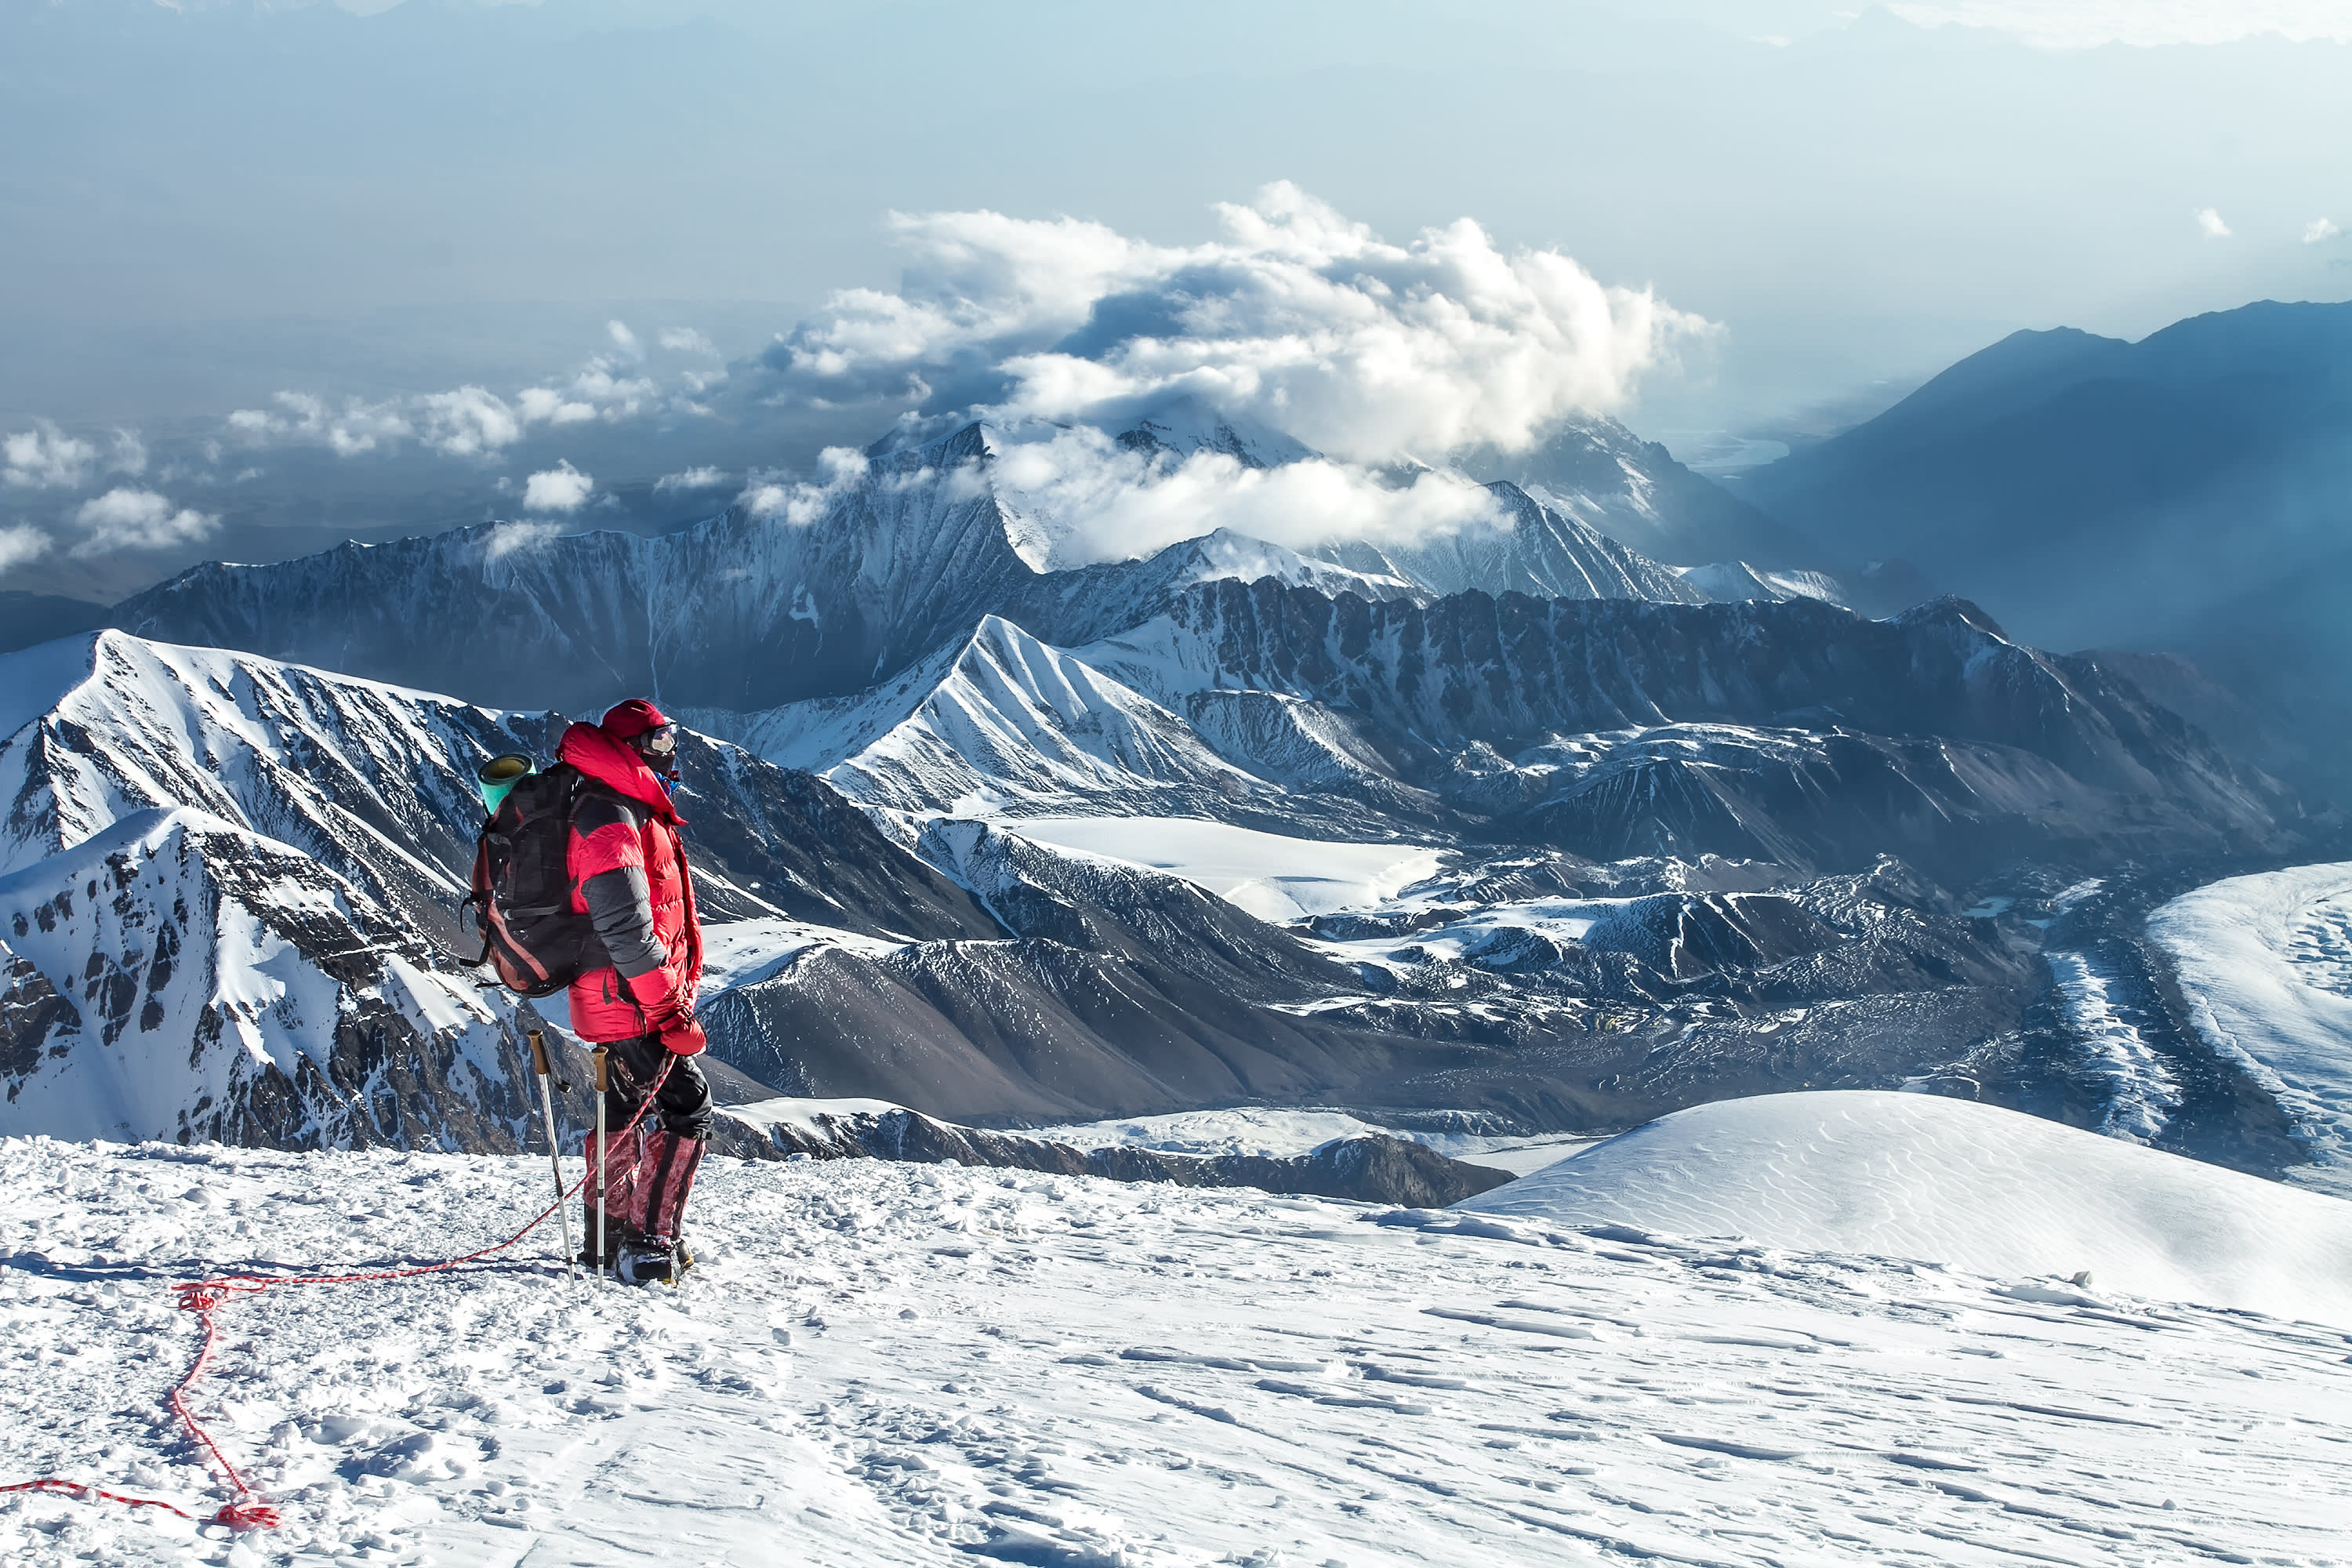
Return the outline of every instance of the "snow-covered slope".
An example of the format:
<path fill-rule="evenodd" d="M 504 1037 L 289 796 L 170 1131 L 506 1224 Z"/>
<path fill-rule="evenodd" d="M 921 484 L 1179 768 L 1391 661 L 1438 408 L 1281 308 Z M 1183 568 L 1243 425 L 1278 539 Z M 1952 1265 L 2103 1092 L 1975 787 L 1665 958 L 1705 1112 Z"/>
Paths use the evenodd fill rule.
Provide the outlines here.
<path fill-rule="evenodd" d="M 1268 794 L 1267 786 L 1210 752 L 1180 717 L 1004 620 L 989 616 L 964 642 L 859 698 L 799 703 L 740 721 L 733 733 L 740 744 L 784 766 L 811 769 L 863 804 L 912 813 L 940 812 L 969 816 L 1083 802 L 1111 809 L 1147 809 L 1153 801 L 1178 811 L 1199 801 Z"/>
<path fill-rule="evenodd" d="M 1472 456 L 1463 463 L 1484 479 L 1514 480 L 1540 504 L 1657 561 L 1685 566 L 1727 560 L 1755 562 L 1774 569 L 1820 565 L 1823 554 L 1814 542 L 1674 459 L 1663 446 L 1644 441 L 1615 420 L 1597 418 L 1573 423 L 1527 454 Z"/>
<path fill-rule="evenodd" d="M 2352 1198 L 2352 865 L 2338 862 L 2226 879 L 2195 890 L 2160 908 L 2147 920 L 2147 934 L 2170 958 L 2192 1024 L 2213 1049 L 2245 1068 L 2294 1121 L 2295 1136 L 2314 1163 L 2289 1169 L 2288 1180 Z"/>
<path fill-rule="evenodd" d="M 515 1149 L 527 1111 L 520 1037 L 531 1022 L 504 993 L 478 991 L 376 900 L 294 848 L 188 808 L 134 813 L 73 847 L 0 879 L 0 964 L 9 967 L 0 1132 L 308 1147 L 368 1145 Z"/>
<path fill-rule="evenodd" d="M 755 1165 L 716 1157 L 705 1165 L 689 1221 L 701 1268 L 678 1292 L 567 1285 L 539 1238 L 493 1266 L 422 1279 L 275 1292 L 219 1309 L 223 1342 L 193 1405 L 289 1521 L 232 1542 L 156 1510 L 19 1495 L 0 1504 L 0 1558 L 32 1568 L 100 1563 L 797 1563 L 815 1568 L 937 1568 L 994 1562 L 1127 1568 L 1413 1563 L 1450 1568 L 1638 1561 L 1743 1568 L 1786 1564 L 2342 1563 L 2352 1474 L 2342 1456 L 2352 1383 L 2343 1336 L 2252 1315 L 2108 1299 L 2080 1308 L 2010 1281 L 1858 1258 L 1440 1213 L 869 1160 Z M 164 1285 L 216 1270 L 305 1271 L 451 1255 L 506 1233 L 546 1201 L 545 1158 L 319 1154 L 0 1142 L 0 1481 L 61 1473 L 209 1513 L 221 1498 L 158 1407 L 199 1338 Z"/>
<path fill-rule="evenodd" d="M 1690 1236 L 1738 1236 L 1768 1247 L 1916 1258 L 1979 1274 L 2071 1277 L 2087 1270 L 2093 1289 L 2352 1325 L 2352 1205 L 1995 1107 L 1927 1095 L 1846 1092 L 1790 1094 L 1721 1102 L 1682 1111 L 1459 1206 L 1469 1210 L 1574 1225 L 1626 1225 Z"/>
<path fill-rule="evenodd" d="M 1675 569 L 1684 584 L 1710 602 L 1730 602 L 1753 599 L 1781 601 L 1796 598 L 1811 598 L 1850 606 L 1852 603 L 1837 580 L 1824 573 L 1791 569 L 1774 571 L 1757 568 L 1742 561 Z"/>
<path fill-rule="evenodd" d="M 1324 558 L 1352 569 L 1404 581 L 1436 597 L 1473 590 L 1493 595 L 1512 592 L 1545 598 L 1648 600 L 1670 603 L 1698 603 L 1708 595 L 1685 583 L 1678 574 L 1562 512 L 1538 503 L 1516 485 L 1499 482 L 1487 487 L 1504 521 L 1492 525 L 1474 525 L 1410 544 L 1334 543 L 1318 551 Z"/>
<path fill-rule="evenodd" d="M 364 889 L 378 901 L 446 936 L 480 810 L 470 779 L 479 762 L 499 752 L 541 749 L 546 723 L 535 714 L 515 721 L 453 700 L 231 653 L 157 644 L 106 630 L 0 658 L 0 687 L 11 694 L 0 733 L 0 794 L 9 804 L 0 829 L 0 871 L 16 870 L 90 837 L 131 814 L 187 806 L 290 846 Z"/>

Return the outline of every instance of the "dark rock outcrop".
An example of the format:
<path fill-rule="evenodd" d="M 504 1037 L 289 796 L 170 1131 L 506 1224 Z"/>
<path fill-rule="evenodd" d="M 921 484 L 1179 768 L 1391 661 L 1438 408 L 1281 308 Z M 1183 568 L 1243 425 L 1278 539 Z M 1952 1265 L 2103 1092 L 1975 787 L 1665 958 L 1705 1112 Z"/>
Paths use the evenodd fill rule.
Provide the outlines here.
<path fill-rule="evenodd" d="M 807 1121 L 761 1121 L 755 1107 L 724 1113 L 718 1150 L 748 1158 L 872 1158 L 925 1163 L 947 1163 L 1196 1187 L 1253 1187 L 1273 1192 L 1437 1209 L 1511 1181 L 1510 1173 L 1451 1159 L 1419 1142 L 1387 1135 L 1367 1135 L 1331 1142 L 1306 1154 L 1286 1157 L 1256 1155 L 1189 1156 L 1127 1146 L 1081 1150 L 1069 1144 L 958 1126 L 902 1109 L 840 1114 L 817 1110 Z"/>

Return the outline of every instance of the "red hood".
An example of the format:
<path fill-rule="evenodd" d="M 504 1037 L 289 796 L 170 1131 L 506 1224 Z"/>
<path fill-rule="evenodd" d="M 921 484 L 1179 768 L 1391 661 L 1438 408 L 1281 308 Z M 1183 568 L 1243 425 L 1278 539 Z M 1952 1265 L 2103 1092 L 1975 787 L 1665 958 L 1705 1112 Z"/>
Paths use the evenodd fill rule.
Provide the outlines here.
<path fill-rule="evenodd" d="M 674 825 L 683 824 L 667 789 L 632 746 L 615 740 L 596 725 L 575 721 L 565 731 L 559 747 L 559 758 L 593 779 L 627 796 L 654 807 L 656 815 Z"/>

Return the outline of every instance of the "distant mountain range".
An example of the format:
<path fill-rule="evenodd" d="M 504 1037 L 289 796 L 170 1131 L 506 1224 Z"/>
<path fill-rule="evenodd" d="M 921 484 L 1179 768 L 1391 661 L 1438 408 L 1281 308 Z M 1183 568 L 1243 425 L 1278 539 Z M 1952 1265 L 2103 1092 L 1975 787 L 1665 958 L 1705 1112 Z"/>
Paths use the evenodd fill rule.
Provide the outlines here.
<path fill-rule="evenodd" d="M 2352 657 L 2343 612 L 2352 583 L 2352 303 L 2260 303 L 2184 321 L 2134 343 L 2066 329 L 2017 333 L 1956 364 L 1878 418 L 1744 477 L 1740 494 L 1820 541 L 1835 559 L 1905 556 L 1937 582 L 1990 605 L 2033 641 L 2058 647 L 2111 646 L 2185 653 L 2303 733 L 2284 742 L 2337 787 L 2352 775 Z"/>
<path fill-rule="evenodd" d="M 1685 503 L 1649 449 L 1584 432 L 1560 450 L 1614 468 L 1565 489 L 1568 456 L 1489 484 L 1497 520 L 1411 545 L 1283 547 L 1222 529 L 1134 560 L 1058 567 L 1059 522 L 998 482 L 1002 436 L 971 425 L 880 447 L 803 521 L 742 508 L 661 539 L 483 527 L 268 565 L 199 567 L 118 607 L 127 629 L 80 634 L 0 658 L 0 1130 L 271 1142 L 509 1147 L 524 1135 L 516 1040 L 562 1014 L 476 986 L 454 910 L 478 819 L 471 771 L 496 751 L 551 752 L 565 714 L 649 691 L 688 722 L 681 796 L 715 959 L 703 1007 L 727 1093 L 875 1097 L 961 1121 L 1070 1121 L 1255 1100 L 1339 1103 L 1403 1119 L 1442 1110 L 1534 1128 L 1614 1126 L 1724 1093 L 1908 1082 L 2033 1027 L 2040 926 L 2011 910 L 2091 876 L 2293 852 L 2321 834 L 2293 793 L 2099 657 L 2040 653 L 1968 602 L 1944 597 L 1876 621 L 1834 602 L 1843 584 L 1768 552 L 1791 537 L 1741 504 Z M 1207 450 L 1248 468 L 1302 460 L 1294 442 L 1186 409 L 1120 433 L 1150 463 Z M 1584 514 L 1665 540 L 1759 546 L 1747 556 L 1666 565 Z M 1255 895 L 1201 868 L 1202 854 L 1251 863 Z M 2141 661 L 2146 679 L 2198 698 L 2193 673 Z M 1349 880 L 1365 857 L 1411 872 Z"/>

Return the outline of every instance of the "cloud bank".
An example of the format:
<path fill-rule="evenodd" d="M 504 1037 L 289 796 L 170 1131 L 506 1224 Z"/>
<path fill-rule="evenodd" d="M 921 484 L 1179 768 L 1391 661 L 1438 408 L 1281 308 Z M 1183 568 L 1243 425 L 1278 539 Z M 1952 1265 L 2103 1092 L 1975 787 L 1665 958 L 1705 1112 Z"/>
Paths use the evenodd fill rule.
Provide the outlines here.
<path fill-rule="evenodd" d="M 1061 568 L 1139 556 L 1221 528 L 1301 551 L 1342 539 L 1400 545 L 1501 520 L 1500 510 L 1486 488 L 1453 472 L 1423 468 L 1401 480 L 1317 456 L 1268 468 L 1252 466 L 1223 451 L 1200 450 L 1181 459 L 1126 449 L 1098 428 L 1058 428 L 1044 438 L 997 442 L 992 477 L 999 494 L 1028 526 L 1031 564 Z"/>
<path fill-rule="evenodd" d="M 2233 232 L 2215 208 L 2208 206 L 2198 210 L 2194 216 L 2200 233 L 2208 239 L 2219 239 L 2231 237 Z"/>
<path fill-rule="evenodd" d="M 234 410 L 226 418 L 231 437 L 247 446 L 320 445 L 342 456 L 352 457 L 413 441 L 445 456 L 473 458 L 495 457 L 535 428 L 627 421 L 653 413 L 698 414 L 707 412 L 693 399 L 726 375 L 709 369 L 684 373 L 669 388 L 641 370 L 646 347 L 626 324 L 616 320 L 606 324 L 615 353 L 593 356 L 570 380 L 525 387 L 507 397 L 473 384 L 444 391 L 376 400 L 349 397 L 335 401 L 300 391 L 280 391 L 268 408 Z"/>
<path fill-rule="evenodd" d="M 898 292 L 847 289 L 768 352 L 763 361 L 784 394 L 827 405 L 890 400 L 930 415 L 965 409 L 997 420 L 1111 424 L 1181 396 L 1284 430 L 1333 458 L 1361 464 L 1439 457 L 1468 447 L 1524 451 L 1567 418 L 1616 408 L 1679 342 L 1716 329 L 1643 290 L 1604 285 L 1558 249 L 1503 249 L 1467 218 L 1397 246 L 1286 183 L 1265 186 L 1252 204 L 1217 206 L 1225 237 L 1195 247 L 1160 247 L 1079 219 L 1024 220 L 986 211 L 892 216 L 891 226 L 913 257 Z"/>

